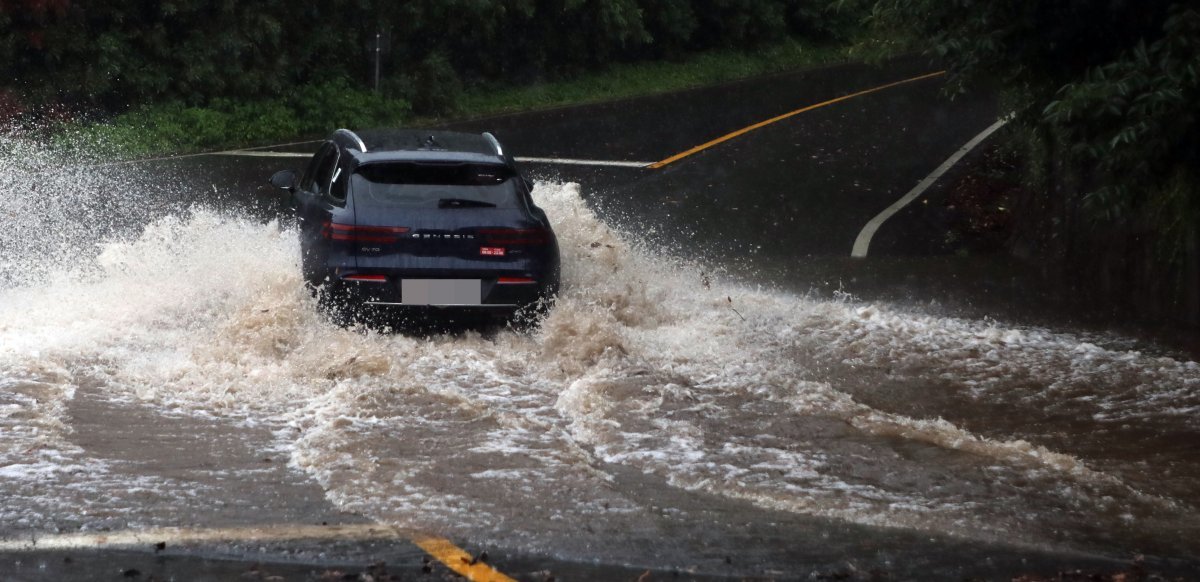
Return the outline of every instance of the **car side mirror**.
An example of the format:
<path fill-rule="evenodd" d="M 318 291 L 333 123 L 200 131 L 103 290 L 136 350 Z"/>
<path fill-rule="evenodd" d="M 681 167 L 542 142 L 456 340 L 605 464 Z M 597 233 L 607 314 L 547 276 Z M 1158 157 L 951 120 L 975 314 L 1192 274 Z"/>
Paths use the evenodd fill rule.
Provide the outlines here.
<path fill-rule="evenodd" d="M 293 192 L 295 191 L 295 183 L 296 173 L 292 170 L 281 170 L 272 175 L 269 180 L 270 184 L 278 188 Z"/>

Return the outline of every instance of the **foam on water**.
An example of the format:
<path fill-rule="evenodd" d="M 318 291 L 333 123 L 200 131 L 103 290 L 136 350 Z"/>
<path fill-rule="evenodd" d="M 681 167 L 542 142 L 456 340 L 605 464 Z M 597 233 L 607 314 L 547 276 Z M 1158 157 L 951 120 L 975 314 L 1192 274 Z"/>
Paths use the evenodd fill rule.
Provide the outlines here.
<path fill-rule="evenodd" d="M 979 434 L 937 417 L 916 417 L 862 404 L 844 384 L 903 379 L 918 392 L 924 379 L 981 403 L 1037 405 L 1091 426 L 1138 420 L 1185 433 L 1195 429 L 1200 371 L 1195 363 L 1098 348 L 1071 334 L 936 317 L 850 302 L 826 301 L 757 289 L 704 276 L 702 267 L 660 255 L 595 217 L 573 184 L 540 183 L 534 193 L 559 232 L 564 265 L 562 294 L 538 332 L 417 337 L 335 327 L 320 317 L 300 282 L 295 232 L 203 207 L 151 221 L 134 237 L 117 236 L 85 245 L 54 230 L 79 231 L 71 215 L 54 209 L 42 228 L 5 241 L 3 273 L 40 273 L 0 289 L 0 473 L 18 482 L 48 471 L 104 473 L 99 461 L 78 458 L 62 413 L 74 387 L 87 381 L 117 398 L 133 398 L 178 412 L 235 417 L 273 427 L 293 466 L 312 475 L 339 507 L 402 526 L 581 555 L 622 551 L 616 540 L 653 540 L 658 527 L 644 518 L 649 505 L 670 507 L 672 495 L 689 495 L 876 526 L 902 527 L 966 537 L 1088 545 L 1106 525 L 1154 538 L 1156 528 L 1180 515 L 1195 516 L 1189 502 L 1153 490 L 1142 469 L 1101 471 L 1082 458 L 1030 442 L 1022 434 Z M 0 216 L 5 225 L 39 210 L 14 196 L 2 197 Z M 74 190 L 76 175 L 66 170 L 56 188 L 69 199 Z M 8 171 L 4 188 L 22 183 Z"/>

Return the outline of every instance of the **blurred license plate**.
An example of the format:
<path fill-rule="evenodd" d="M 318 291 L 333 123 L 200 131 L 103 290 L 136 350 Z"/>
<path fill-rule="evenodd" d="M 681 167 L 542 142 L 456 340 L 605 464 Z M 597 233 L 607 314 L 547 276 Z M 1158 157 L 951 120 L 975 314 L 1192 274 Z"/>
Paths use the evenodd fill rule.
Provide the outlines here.
<path fill-rule="evenodd" d="M 479 305 L 481 301 L 481 280 L 477 279 L 403 279 L 401 283 L 401 299 L 403 304 L 408 305 Z"/>

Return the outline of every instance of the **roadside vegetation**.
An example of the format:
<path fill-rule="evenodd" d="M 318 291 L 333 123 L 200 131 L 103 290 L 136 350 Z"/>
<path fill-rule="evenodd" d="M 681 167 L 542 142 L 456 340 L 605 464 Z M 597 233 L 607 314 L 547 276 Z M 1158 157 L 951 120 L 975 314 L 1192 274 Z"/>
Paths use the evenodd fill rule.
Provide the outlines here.
<path fill-rule="evenodd" d="M 1149 320 L 1200 324 L 1200 8 L 1185 0 L 1122 1 L 1099 4 L 1086 0 L 1008 0 L 996 2 L 929 0 L 868 0 L 873 38 L 888 40 L 885 51 L 918 49 L 943 60 L 949 68 L 952 90 L 1001 87 L 1003 107 L 1016 116 L 1004 135 L 1008 172 L 997 179 L 995 190 L 1007 192 L 1012 212 L 1008 251 L 1041 265 L 1047 275 L 1059 281 L 1073 302 L 1089 301 L 1115 314 Z M 1015 192 L 1004 184 L 1021 183 Z"/>
<path fill-rule="evenodd" d="M 779 42 L 756 48 L 752 51 L 737 49 L 717 49 L 693 54 L 680 61 L 653 61 L 617 64 L 602 71 L 580 75 L 566 80 L 528 85 L 499 84 L 474 89 L 465 93 L 454 110 L 460 114 L 477 117 L 520 111 L 670 92 L 756 76 L 845 61 L 852 58 L 853 45 L 845 42 L 810 43 L 796 37 L 789 37 Z"/>
<path fill-rule="evenodd" d="M 0 2 L 0 59 L 7 79 L 20 79 L 20 83 L 0 81 L 0 116 L 48 120 L 73 142 L 102 143 L 131 155 L 236 147 L 323 135 L 332 127 L 397 126 L 450 117 L 469 117 L 661 92 L 840 60 L 863 15 L 809 0 L 421 0 L 399 3 L 380 0 L 332 0 L 298 6 L 277 0 L 254 3 L 177 0 L 148 6 L 134 0 L 117 0 L 101 6 L 70 0 L 10 0 Z M 375 54 L 379 55 L 377 87 Z"/>
<path fill-rule="evenodd" d="M 300 87 L 279 97 L 249 101 L 216 98 L 201 106 L 190 106 L 178 101 L 140 106 L 115 115 L 57 123 L 58 134 L 76 144 L 99 145 L 135 157 L 258 145 L 324 136 L 332 127 L 394 127 L 431 124 L 445 118 L 468 118 L 668 92 L 760 75 L 846 60 L 848 44 L 809 45 L 792 37 L 752 52 L 736 49 L 715 49 L 692 54 L 677 62 L 652 61 L 617 64 L 603 70 L 583 72 L 566 79 L 517 85 L 501 81 L 484 83 L 452 93 L 436 104 L 415 112 L 409 99 L 389 96 L 356 86 L 346 77 L 323 84 Z"/>

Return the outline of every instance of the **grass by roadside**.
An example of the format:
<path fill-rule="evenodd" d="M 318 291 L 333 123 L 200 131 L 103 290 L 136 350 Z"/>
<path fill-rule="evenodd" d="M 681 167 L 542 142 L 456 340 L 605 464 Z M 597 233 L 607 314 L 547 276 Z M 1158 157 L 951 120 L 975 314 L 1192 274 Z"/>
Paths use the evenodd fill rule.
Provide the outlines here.
<path fill-rule="evenodd" d="M 851 49 L 849 44 L 817 45 L 794 38 L 753 51 L 723 50 L 692 54 L 681 60 L 617 64 L 605 70 L 585 73 L 569 79 L 525 85 L 497 84 L 479 85 L 452 93 L 439 111 L 414 112 L 408 99 L 377 94 L 342 79 L 320 85 L 301 87 L 289 94 L 248 102 L 217 100 L 202 108 L 174 103 L 144 105 L 107 119 L 63 123 L 54 134 L 63 146 L 89 151 L 113 152 L 129 158 L 254 146 L 323 136 L 335 127 L 392 127 L 430 124 L 458 118 L 470 118 L 663 93 L 848 60 Z"/>
<path fill-rule="evenodd" d="M 678 62 L 662 61 L 615 65 L 607 70 L 583 75 L 574 79 L 523 86 L 503 86 L 481 87 L 467 92 L 459 101 L 459 115 L 478 117 L 664 93 L 796 69 L 845 61 L 849 57 L 850 45 L 816 45 L 792 39 L 782 43 L 751 52 L 727 50 L 698 53 Z"/>

